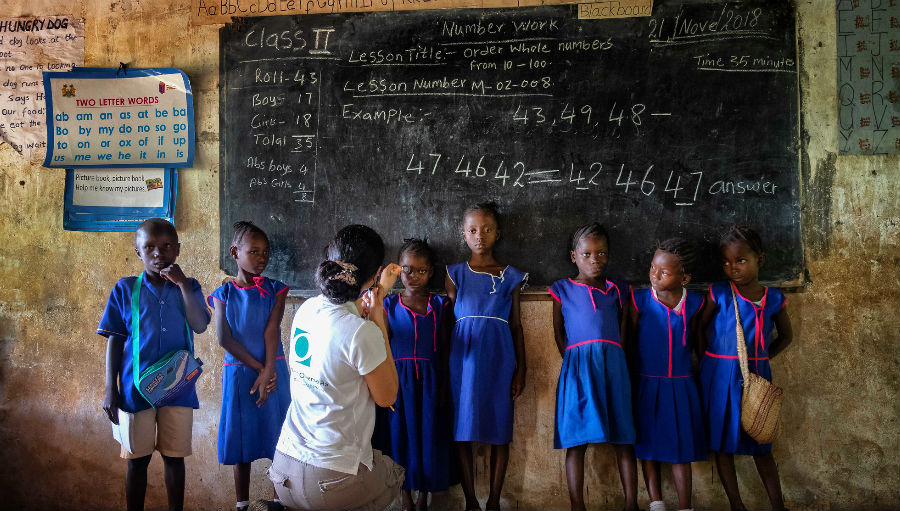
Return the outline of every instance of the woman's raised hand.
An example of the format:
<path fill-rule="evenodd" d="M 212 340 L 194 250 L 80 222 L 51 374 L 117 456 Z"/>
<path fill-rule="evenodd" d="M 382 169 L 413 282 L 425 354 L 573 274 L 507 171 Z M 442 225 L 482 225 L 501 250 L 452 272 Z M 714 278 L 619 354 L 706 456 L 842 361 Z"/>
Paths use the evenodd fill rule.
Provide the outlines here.
<path fill-rule="evenodd" d="M 380 299 L 383 299 L 391 289 L 392 289 L 402 270 L 400 266 L 394 263 L 387 265 L 381 273 L 380 280 L 378 284 L 378 291 L 380 294 Z"/>

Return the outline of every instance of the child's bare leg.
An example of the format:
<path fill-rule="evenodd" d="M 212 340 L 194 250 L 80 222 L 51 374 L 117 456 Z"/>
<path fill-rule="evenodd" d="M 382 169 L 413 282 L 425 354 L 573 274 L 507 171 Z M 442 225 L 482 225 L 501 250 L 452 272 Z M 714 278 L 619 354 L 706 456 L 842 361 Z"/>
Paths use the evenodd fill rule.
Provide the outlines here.
<path fill-rule="evenodd" d="M 490 492 L 485 508 L 487 510 L 500 510 L 500 500 L 509 458 L 509 444 L 504 445 L 491 445 L 491 452 Z"/>
<path fill-rule="evenodd" d="M 625 504 L 624 509 L 629 510 L 637 510 L 636 498 L 637 488 L 636 460 L 633 445 L 629 444 L 622 445 L 614 445 L 616 453 L 620 476 L 625 497 Z"/>
<path fill-rule="evenodd" d="M 672 471 L 678 497 L 679 509 L 692 509 L 692 471 L 690 463 L 677 463 L 672 465 Z"/>
<path fill-rule="evenodd" d="M 152 454 L 144 457 L 127 460 L 127 466 L 125 484 L 126 482 L 126 503 L 128 511 L 143 511 L 147 482 L 147 473 Z"/>
<path fill-rule="evenodd" d="M 780 510 L 785 509 L 777 465 L 771 452 L 753 457 L 759 474 L 765 487 L 773 510 Z"/>
<path fill-rule="evenodd" d="M 459 464 L 461 479 L 461 484 L 465 499 L 465 510 L 481 510 L 475 494 L 474 485 L 474 474 L 472 444 L 471 442 L 454 442 L 454 446 Z"/>
<path fill-rule="evenodd" d="M 571 507 L 572 511 L 585 511 L 585 506 L 583 496 L 584 468 L 584 460 L 587 444 L 568 448 L 566 452 L 566 475 Z"/>
<path fill-rule="evenodd" d="M 417 499 L 415 505 L 415 511 L 427 511 L 428 507 L 428 492 L 421 489 L 418 493 Z"/>
<path fill-rule="evenodd" d="M 238 463 L 233 466 L 233 472 L 235 489 L 236 501 L 240 502 L 249 501 L 249 492 L 251 468 L 251 463 Z"/>
<path fill-rule="evenodd" d="M 414 509 L 411 494 L 411 490 L 407 488 L 402 489 L 401 504 L 401 509 L 405 511 L 406 510 L 410 510 Z"/>
<path fill-rule="evenodd" d="M 715 454 L 718 473 L 729 501 L 732 510 L 742 510 L 746 509 L 741 499 L 734 462 L 734 455 L 729 453 L 717 452 Z"/>
<path fill-rule="evenodd" d="M 185 466 L 183 457 L 170 457 L 163 455 L 164 469 L 164 476 L 167 492 L 169 511 L 183 511 L 185 483 Z"/>
<path fill-rule="evenodd" d="M 660 473 L 660 467 L 659 462 L 652 460 L 641 460 L 643 475 L 649 498 L 651 502 L 663 500 L 661 496 Z"/>

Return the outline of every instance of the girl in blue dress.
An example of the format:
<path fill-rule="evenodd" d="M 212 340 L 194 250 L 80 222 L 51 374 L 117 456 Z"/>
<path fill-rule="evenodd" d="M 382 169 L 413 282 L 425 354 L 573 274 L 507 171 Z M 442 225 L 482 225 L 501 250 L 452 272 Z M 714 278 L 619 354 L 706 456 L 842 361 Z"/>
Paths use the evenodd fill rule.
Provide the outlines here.
<path fill-rule="evenodd" d="M 579 228 L 572 237 L 569 257 L 579 270 L 576 277 L 555 282 L 548 290 L 553 298 L 553 321 L 556 344 L 563 359 L 557 391 L 554 448 L 566 448 L 566 474 L 572 511 L 585 509 L 583 494 L 584 458 L 588 443 L 613 443 L 625 496 L 625 509 L 636 509 L 636 465 L 633 445 L 635 440 L 629 374 L 620 331 L 623 325 L 625 290 L 606 278 L 608 259 L 608 235 L 603 227 L 595 222 Z"/>
<path fill-rule="evenodd" d="M 450 319 L 449 298 L 429 293 L 428 285 L 434 273 L 434 257 L 430 247 L 424 240 L 410 239 L 400 248 L 399 261 L 404 289 L 401 293 L 385 297 L 384 303 L 391 348 L 399 379 L 399 392 L 393 410 L 382 409 L 378 419 L 386 422 L 389 431 L 383 451 L 407 470 L 402 489 L 402 509 L 426 510 L 428 492 L 447 490 L 451 483 L 450 431 L 448 411 L 442 400 L 446 387 L 445 381 Z M 417 501 L 413 504 L 411 490 L 418 491 Z"/>
<path fill-rule="evenodd" d="M 512 440 L 513 402 L 522 392 L 526 371 L 523 335 L 519 314 L 519 290 L 528 276 L 512 266 L 501 264 L 494 258 L 493 248 L 499 237 L 499 214 L 494 203 L 483 203 L 466 209 L 463 224 L 463 237 L 472 254 L 468 262 L 449 266 L 445 285 L 454 309 L 456 321 L 451 338 L 449 362 L 449 378 L 453 412 L 453 432 L 460 469 L 466 509 L 480 509 L 474 490 L 473 455 L 472 441 L 491 444 L 490 494 L 485 509 L 498 509 L 509 456 L 509 444 Z"/>
<path fill-rule="evenodd" d="M 749 370 L 771 381 L 770 358 L 775 356 L 791 343 L 792 337 L 790 320 L 785 307 L 785 297 L 778 289 L 760 285 L 758 278 L 759 270 L 766 260 L 760 236 L 747 226 L 736 226 L 727 231 L 720 239 L 723 269 L 729 281 L 712 285 L 702 312 L 701 347 L 702 353 L 700 380 L 703 412 L 706 419 L 710 449 L 715 451 L 718 473 L 732 509 L 745 509 L 739 491 L 734 463 L 734 454 L 752 455 L 772 506 L 776 511 L 785 507 L 776 463 L 771 451 L 771 444 L 758 444 L 742 430 L 740 423 L 741 377 L 736 346 L 736 323 L 732 290 L 734 291 L 747 347 Z"/>
<path fill-rule="evenodd" d="M 209 305 L 214 308 L 219 343 L 226 351 L 222 376 L 222 402 L 218 436 L 218 459 L 221 464 L 233 465 L 237 510 L 248 507 L 251 462 L 263 458 L 272 459 L 290 401 L 289 376 L 282 346 L 280 329 L 288 288 L 284 283 L 261 276 L 269 261 L 269 245 L 267 235 L 251 222 L 241 221 L 235 224 L 231 253 L 238 266 L 238 274 L 234 280 L 219 287 L 208 298 Z M 278 379 L 282 385 L 274 385 Z"/>
<path fill-rule="evenodd" d="M 629 332 L 636 351 L 637 386 L 635 423 L 637 434 L 635 448 L 636 456 L 641 459 L 645 484 L 650 495 L 650 511 L 665 511 L 660 481 L 660 462 L 671 463 L 680 510 L 691 509 L 692 474 L 690 462 L 707 460 L 707 448 L 698 390 L 692 372 L 692 353 L 704 297 L 684 288 L 690 281 L 695 252 L 688 242 L 678 237 L 660 242 L 652 260 L 649 275 L 650 289 L 633 290 L 629 307 Z"/>

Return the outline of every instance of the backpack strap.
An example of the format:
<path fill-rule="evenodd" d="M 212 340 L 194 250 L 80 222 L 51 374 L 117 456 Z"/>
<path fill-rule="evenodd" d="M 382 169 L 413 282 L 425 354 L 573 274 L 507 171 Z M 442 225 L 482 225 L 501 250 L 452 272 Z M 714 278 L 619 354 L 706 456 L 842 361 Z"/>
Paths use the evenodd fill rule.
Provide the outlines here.
<path fill-rule="evenodd" d="M 140 293 L 144 275 L 143 271 L 137 278 L 132 290 L 131 297 L 131 326 L 132 348 L 132 379 L 135 386 L 139 393 L 148 403 L 150 402 L 140 389 L 140 374 L 139 370 L 140 366 L 139 357 L 140 333 L 139 318 L 139 307 Z M 193 334 L 186 320 L 185 321 L 189 350 L 192 356 L 194 355 L 193 338 Z"/>

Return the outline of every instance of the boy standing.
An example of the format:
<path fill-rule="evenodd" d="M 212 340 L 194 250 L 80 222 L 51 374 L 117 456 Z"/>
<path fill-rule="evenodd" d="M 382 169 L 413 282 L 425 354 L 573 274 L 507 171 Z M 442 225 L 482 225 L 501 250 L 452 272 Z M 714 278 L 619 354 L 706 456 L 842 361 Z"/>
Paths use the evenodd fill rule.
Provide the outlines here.
<path fill-rule="evenodd" d="M 133 413 L 134 434 L 132 454 L 122 447 L 121 457 L 128 460 L 126 476 L 126 498 L 128 511 L 143 511 L 148 467 L 153 451 L 158 450 L 163 458 L 169 509 L 175 511 L 183 510 L 185 479 L 184 457 L 191 454 L 191 437 L 193 410 L 199 407 L 196 391 L 185 392 L 170 405 L 154 409 L 141 395 L 135 385 L 132 364 L 132 313 L 131 296 L 138 277 L 126 277 L 119 280 L 111 292 L 97 331 L 100 335 L 108 337 L 106 360 L 106 389 L 103 408 L 114 425 L 118 423 L 118 410 Z M 143 222 L 136 231 L 135 252 L 144 264 L 143 282 L 139 292 L 139 373 L 171 351 L 191 348 L 186 323 L 193 332 L 202 333 L 210 321 L 200 284 L 194 279 L 186 277 L 175 261 L 180 251 L 177 233 L 173 225 L 165 220 L 154 218 Z"/>

